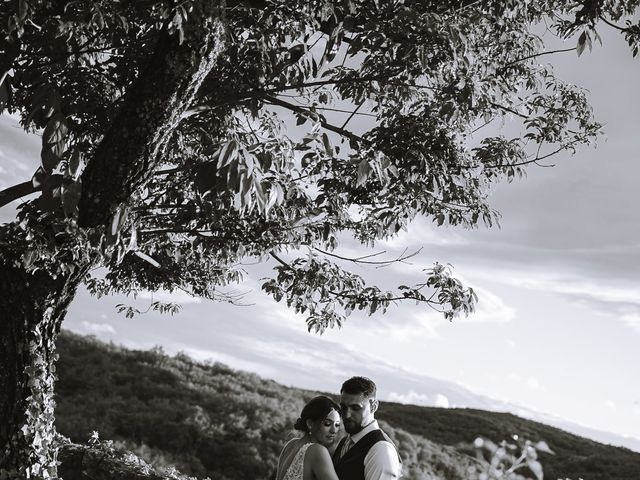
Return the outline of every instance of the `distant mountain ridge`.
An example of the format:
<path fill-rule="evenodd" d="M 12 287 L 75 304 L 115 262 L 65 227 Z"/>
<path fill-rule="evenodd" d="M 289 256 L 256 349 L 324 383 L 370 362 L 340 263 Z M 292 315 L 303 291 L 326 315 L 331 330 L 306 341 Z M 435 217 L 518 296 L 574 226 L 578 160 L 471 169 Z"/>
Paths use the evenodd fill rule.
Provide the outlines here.
<path fill-rule="evenodd" d="M 478 393 L 467 387 L 454 382 L 426 375 L 421 372 L 400 367 L 396 365 L 382 362 L 370 353 L 366 352 L 353 353 L 345 349 L 343 353 L 358 362 L 358 373 L 376 379 L 381 387 L 381 399 L 386 401 L 424 406 L 434 406 L 468 408 L 498 412 L 507 412 L 568 431 L 577 435 L 586 437 L 599 442 L 631 449 L 640 453 L 640 438 L 627 437 L 578 424 L 562 418 L 521 405 L 497 399 L 490 396 Z M 343 379 L 334 376 L 332 392 L 339 386 Z M 300 376 L 293 376 L 299 383 L 309 386 L 307 381 L 300 382 Z M 291 367 L 283 362 L 282 369 Z M 281 382 L 283 377 L 292 377 L 288 374 L 280 376 Z M 342 370 L 336 363 L 335 370 Z M 200 359 L 207 358 L 199 354 Z"/>
<path fill-rule="evenodd" d="M 112 439 L 156 465 L 176 465 L 183 473 L 222 480 L 271 478 L 280 448 L 291 433 L 291 428 L 304 402 L 317 392 L 286 387 L 252 374 L 236 371 L 218 363 L 197 363 L 185 355 L 167 356 L 158 348 L 147 351 L 129 350 L 89 338 L 65 332 L 60 336 L 57 393 L 57 427 L 60 432 L 78 442 L 86 441 L 95 429 L 102 438 Z M 419 479 L 466 480 L 473 450 L 470 445 L 478 435 L 496 442 L 516 435 L 533 441 L 544 440 L 557 455 L 540 455 L 547 478 L 627 480 L 637 479 L 640 471 L 640 455 L 627 449 L 602 445 L 557 429 L 509 414 L 470 409 L 448 409 L 382 402 L 378 416 L 397 445 L 403 458 L 408 480 Z"/>
<path fill-rule="evenodd" d="M 628 437 L 577 424 L 559 417 L 534 410 L 530 408 L 491 398 L 449 381 L 409 373 L 408 378 L 403 378 L 403 383 L 407 384 L 414 395 L 408 397 L 408 401 L 397 401 L 397 403 L 414 404 L 421 406 L 441 406 L 463 408 L 468 408 L 498 412 L 511 413 L 538 422 L 559 428 L 583 437 L 589 438 L 598 442 L 630 449 L 640 453 L 640 438 Z M 446 399 L 445 405 L 439 405 L 438 399 Z M 401 397 L 397 395 L 392 395 L 387 401 L 394 401 L 393 397 Z"/>

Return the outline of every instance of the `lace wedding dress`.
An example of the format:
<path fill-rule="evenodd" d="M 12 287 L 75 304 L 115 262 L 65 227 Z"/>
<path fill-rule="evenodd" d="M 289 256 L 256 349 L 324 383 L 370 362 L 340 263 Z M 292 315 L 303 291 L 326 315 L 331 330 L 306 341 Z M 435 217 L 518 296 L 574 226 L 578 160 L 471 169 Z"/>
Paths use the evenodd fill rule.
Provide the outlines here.
<path fill-rule="evenodd" d="M 289 466 L 282 480 L 303 480 L 304 468 L 304 459 L 306 451 L 312 443 L 305 444 L 299 449 L 290 465 Z"/>

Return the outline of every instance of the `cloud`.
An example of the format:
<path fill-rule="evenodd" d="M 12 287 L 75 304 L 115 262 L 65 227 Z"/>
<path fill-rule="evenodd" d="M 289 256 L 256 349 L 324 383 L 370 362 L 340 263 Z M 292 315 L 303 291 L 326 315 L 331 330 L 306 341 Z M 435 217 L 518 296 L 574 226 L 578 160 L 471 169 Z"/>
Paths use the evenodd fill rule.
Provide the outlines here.
<path fill-rule="evenodd" d="M 238 357 L 212 350 L 195 348 L 190 346 L 175 344 L 168 347 L 169 352 L 174 354 L 178 352 L 182 352 L 194 359 L 201 362 L 219 362 L 237 369 L 253 372 L 267 378 L 271 377 L 275 374 L 275 370 L 271 367 L 263 362 L 254 362 L 245 360 Z"/>
<path fill-rule="evenodd" d="M 619 316 L 619 319 L 636 331 L 640 334 L 640 313 L 626 313 Z"/>
<path fill-rule="evenodd" d="M 521 386 L 525 387 L 530 390 L 544 392 L 548 390 L 541 384 L 537 377 L 530 375 L 526 377 L 514 372 L 508 374 L 507 378 L 515 383 L 519 384 Z"/>
<path fill-rule="evenodd" d="M 116 335 L 117 332 L 113 326 L 107 323 L 95 323 L 86 321 L 82 321 L 81 324 L 84 330 L 93 334 L 105 334 Z"/>
<path fill-rule="evenodd" d="M 450 408 L 450 402 L 446 395 L 439 393 L 428 395 L 411 390 L 406 393 L 402 394 L 394 392 L 390 392 L 387 396 L 387 401 L 400 403 L 427 406 L 433 406 L 443 408 Z"/>
<path fill-rule="evenodd" d="M 520 278 L 513 278 L 514 281 L 519 283 L 522 287 L 547 291 L 552 291 L 574 297 L 582 297 L 588 299 L 609 303 L 615 303 L 636 304 L 640 307 L 640 288 L 634 286 L 626 287 L 603 283 L 599 283 L 579 277 L 565 274 L 566 275 L 549 275 L 545 276 L 541 275 L 530 277 L 528 279 Z"/>
<path fill-rule="evenodd" d="M 467 317 L 461 317 L 455 322 L 464 323 L 504 323 L 512 321 L 516 316 L 516 309 L 506 304 L 501 297 L 487 289 L 482 287 L 473 287 L 479 299 L 475 312 Z M 460 279 L 464 283 L 466 283 L 464 279 Z"/>
<path fill-rule="evenodd" d="M 609 409 L 614 410 L 616 410 L 616 403 L 611 400 L 606 400 L 605 402 L 605 406 Z"/>
<path fill-rule="evenodd" d="M 424 405 L 431 405 L 431 400 L 429 396 L 425 394 L 418 393 L 413 390 L 411 390 L 403 394 L 394 392 L 390 392 L 387 396 L 387 401 L 405 404 Z"/>
<path fill-rule="evenodd" d="M 428 308 L 423 305 L 409 305 L 403 306 L 403 312 L 409 312 L 402 315 L 387 314 L 387 318 L 393 316 L 393 322 L 386 318 L 384 322 L 380 321 L 371 324 L 370 330 L 380 334 L 388 335 L 393 341 L 403 341 L 412 339 L 419 335 L 425 338 L 434 339 L 441 339 L 439 329 L 450 327 L 451 323 L 460 324 L 506 323 L 515 319 L 517 312 L 515 308 L 509 305 L 499 296 L 487 289 L 473 287 L 479 298 L 475 312 L 467 316 L 461 315 L 455 318 L 451 322 L 445 319 L 442 314 Z"/>
<path fill-rule="evenodd" d="M 280 362 L 286 363 L 295 367 L 306 371 L 311 375 L 319 371 L 330 371 L 334 374 L 347 374 L 340 366 L 354 362 L 354 357 L 346 352 L 336 348 L 332 345 L 325 343 L 323 348 L 316 349 L 314 345 L 304 345 L 302 342 L 298 344 L 286 341 L 279 342 L 272 339 L 267 340 L 253 339 L 239 339 L 239 343 L 243 345 L 247 349 L 251 348 L 254 352 L 264 357 L 272 359 L 276 359 Z"/>
<path fill-rule="evenodd" d="M 619 283 L 615 280 L 599 279 L 594 279 L 573 273 L 551 272 L 544 273 L 531 270 L 521 270 L 514 268 L 509 270 L 500 268 L 490 269 L 473 270 L 467 274 L 475 280 L 483 279 L 532 290 L 561 295 L 573 301 L 587 303 L 595 310 L 606 316 L 616 318 L 640 333 L 640 284 L 627 282 Z M 486 297 L 491 301 L 496 302 L 479 290 L 477 291 L 481 301 Z"/>
<path fill-rule="evenodd" d="M 445 395 L 441 394 L 436 394 L 434 402 L 434 406 L 444 408 L 449 408 L 449 400 Z"/>

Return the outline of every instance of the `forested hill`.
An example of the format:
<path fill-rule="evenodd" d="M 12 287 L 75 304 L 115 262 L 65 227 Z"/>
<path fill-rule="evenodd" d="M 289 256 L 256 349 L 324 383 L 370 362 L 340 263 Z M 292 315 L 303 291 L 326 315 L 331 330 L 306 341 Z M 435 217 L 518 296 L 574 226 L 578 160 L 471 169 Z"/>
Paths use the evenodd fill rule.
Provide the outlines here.
<path fill-rule="evenodd" d="M 64 332 L 58 342 L 57 429 L 78 443 L 85 443 L 95 429 L 102 438 L 112 440 L 158 466 L 174 465 L 185 474 L 224 480 L 269 478 L 274 471 L 278 453 L 285 440 L 291 436 L 293 423 L 305 401 L 317 393 L 287 387 L 251 374 L 233 370 L 221 364 L 198 363 L 183 355 L 169 357 L 160 350 L 134 351 L 103 343 L 91 338 Z M 640 471 L 640 454 L 621 448 L 607 446 L 537 423 L 508 414 L 466 409 L 444 409 L 382 403 L 378 415 L 401 451 L 409 479 L 468 479 L 467 469 L 473 462 L 469 456 L 475 454 L 470 444 L 479 436 L 498 442 L 516 435 L 536 442 L 544 439 L 556 455 L 540 454 L 546 479 L 637 479 Z"/>

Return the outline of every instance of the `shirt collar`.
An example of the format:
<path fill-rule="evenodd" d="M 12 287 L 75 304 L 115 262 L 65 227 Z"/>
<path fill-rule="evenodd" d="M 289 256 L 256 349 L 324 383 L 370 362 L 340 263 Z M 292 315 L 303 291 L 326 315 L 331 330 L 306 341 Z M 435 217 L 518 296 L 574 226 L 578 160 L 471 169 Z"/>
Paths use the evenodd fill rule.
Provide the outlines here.
<path fill-rule="evenodd" d="M 378 422 L 374 420 L 359 432 L 356 434 L 351 435 L 351 438 L 355 445 L 355 443 L 356 443 L 366 435 L 372 431 L 374 430 L 378 430 L 379 429 Z"/>

